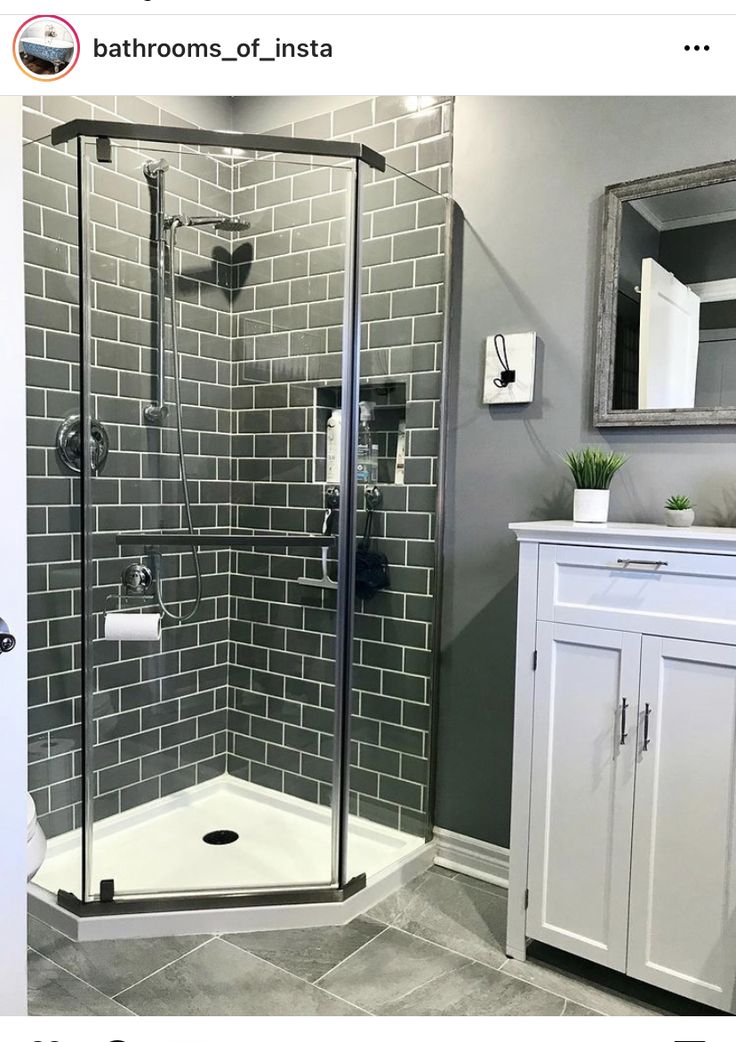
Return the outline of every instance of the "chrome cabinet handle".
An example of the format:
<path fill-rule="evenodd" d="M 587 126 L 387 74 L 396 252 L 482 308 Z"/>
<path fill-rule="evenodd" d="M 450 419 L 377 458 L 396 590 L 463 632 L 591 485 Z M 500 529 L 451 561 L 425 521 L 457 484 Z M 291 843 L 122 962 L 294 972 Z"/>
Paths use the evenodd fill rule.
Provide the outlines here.
<path fill-rule="evenodd" d="M 628 706 L 628 702 L 626 698 L 623 698 L 621 705 L 621 715 L 620 738 L 620 745 L 623 746 L 628 735 L 626 728 L 626 717 Z"/>
<path fill-rule="evenodd" d="M 617 564 L 623 568 L 626 568 L 632 566 L 639 567 L 644 566 L 654 568 L 664 567 L 668 565 L 668 562 L 663 560 L 653 560 L 655 561 L 639 559 L 617 559 Z"/>
<path fill-rule="evenodd" d="M 16 645 L 16 638 L 11 634 L 7 625 L 1 617 L 0 619 L 0 654 L 12 651 Z"/>
<path fill-rule="evenodd" d="M 650 718 L 652 711 L 651 705 L 645 702 L 644 724 L 643 747 L 643 751 L 647 751 L 651 741 L 649 734 Z"/>

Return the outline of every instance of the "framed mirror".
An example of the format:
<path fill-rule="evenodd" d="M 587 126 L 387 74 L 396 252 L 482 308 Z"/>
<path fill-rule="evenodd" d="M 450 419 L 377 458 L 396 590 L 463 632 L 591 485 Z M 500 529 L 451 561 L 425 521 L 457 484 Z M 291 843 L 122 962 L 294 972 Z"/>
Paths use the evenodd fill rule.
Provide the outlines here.
<path fill-rule="evenodd" d="M 594 406 L 594 423 L 598 427 L 629 426 L 736 424 L 736 160 L 610 186 L 606 189 L 598 309 Z"/>

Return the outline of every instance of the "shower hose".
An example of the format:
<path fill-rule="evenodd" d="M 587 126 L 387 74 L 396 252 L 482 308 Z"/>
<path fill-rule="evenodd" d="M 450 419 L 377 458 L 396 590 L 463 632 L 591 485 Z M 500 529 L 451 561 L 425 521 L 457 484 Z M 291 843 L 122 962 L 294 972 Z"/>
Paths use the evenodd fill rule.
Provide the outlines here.
<path fill-rule="evenodd" d="M 183 438 L 180 380 L 181 376 L 177 329 L 177 304 L 175 258 L 176 234 L 182 223 L 178 218 L 174 218 L 169 225 L 169 251 L 171 322 L 171 341 L 174 366 L 174 388 L 177 440 L 180 472 L 187 524 L 189 533 L 194 536 L 194 531 Z M 198 611 L 202 597 L 202 575 L 197 546 L 192 545 L 191 550 L 193 558 L 196 581 L 196 596 L 194 606 L 188 611 L 179 614 L 169 609 L 164 603 L 160 570 L 155 583 L 156 596 L 160 610 L 167 617 L 180 623 L 190 621 Z"/>

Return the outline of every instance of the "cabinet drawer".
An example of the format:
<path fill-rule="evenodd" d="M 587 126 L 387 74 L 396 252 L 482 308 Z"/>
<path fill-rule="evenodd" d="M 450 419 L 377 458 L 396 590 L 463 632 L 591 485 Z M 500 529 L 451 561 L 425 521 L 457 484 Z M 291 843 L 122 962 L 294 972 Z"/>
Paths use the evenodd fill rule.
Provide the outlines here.
<path fill-rule="evenodd" d="M 542 620 L 658 634 L 686 638 L 731 642 L 736 639 L 736 556 L 606 547 L 594 547 L 547 544 L 539 547 L 538 618 Z"/>

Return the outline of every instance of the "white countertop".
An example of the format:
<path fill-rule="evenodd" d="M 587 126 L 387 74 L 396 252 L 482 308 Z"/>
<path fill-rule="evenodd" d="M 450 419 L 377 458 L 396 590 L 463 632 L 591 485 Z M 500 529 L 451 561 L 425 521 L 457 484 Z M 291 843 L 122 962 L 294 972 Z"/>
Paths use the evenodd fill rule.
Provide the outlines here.
<path fill-rule="evenodd" d="M 660 524 L 630 522 L 611 522 L 604 524 L 576 523 L 570 520 L 513 522 L 508 527 L 515 532 L 519 541 L 589 545 L 633 546 L 643 548 L 665 547 L 686 551 L 736 554 L 736 527 L 694 526 L 687 528 L 675 528 Z"/>

